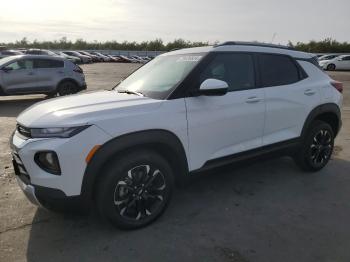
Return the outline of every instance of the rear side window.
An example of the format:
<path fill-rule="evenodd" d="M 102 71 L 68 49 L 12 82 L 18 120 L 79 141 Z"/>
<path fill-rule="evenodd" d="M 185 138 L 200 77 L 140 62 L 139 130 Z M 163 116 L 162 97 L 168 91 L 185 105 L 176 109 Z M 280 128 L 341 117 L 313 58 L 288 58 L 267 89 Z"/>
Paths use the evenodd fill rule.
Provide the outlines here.
<path fill-rule="evenodd" d="M 286 56 L 278 55 L 263 54 L 259 56 L 259 63 L 261 78 L 262 86 L 267 87 L 285 85 L 291 84 L 299 81 L 300 79 L 299 70 L 295 63 L 294 63 L 290 57 Z"/>
<path fill-rule="evenodd" d="M 39 51 L 33 50 L 29 50 L 25 52 L 27 53 L 25 54 L 39 55 L 42 53 Z"/>
<path fill-rule="evenodd" d="M 64 62 L 62 61 L 57 60 L 43 59 L 37 59 L 35 60 L 34 61 L 34 68 L 60 68 L 64 67 Z"/>
<path fill-rule="evenodd" d="M 217 54 L 216 56 L 206 67 L 200 74 L 199 82 L 201 83 L 207 79 L 212 78 L 221 80 L 227 82 L 229 87 L 229 91 L 234 91 L 255 88 L 255 78 L 254 63 L 252 55 L 248 54 Z"/>

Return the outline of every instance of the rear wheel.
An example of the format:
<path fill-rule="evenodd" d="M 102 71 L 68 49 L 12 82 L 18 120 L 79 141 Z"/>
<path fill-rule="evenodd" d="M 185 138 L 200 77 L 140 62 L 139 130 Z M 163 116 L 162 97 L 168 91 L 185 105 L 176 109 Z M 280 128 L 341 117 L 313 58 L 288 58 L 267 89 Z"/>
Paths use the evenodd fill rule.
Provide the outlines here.
<path fill-rule="evenodd" d="M 337 67 L 333 64 L 329 64 L 327 67 L 327 70 L 334 71 L 336 68 Z"/>
<path fill-rule="evenodd" d="M 65 81 L 61 83 L 60 83 L 57 89 L 57 92 L 59 96 L 63 96 L 77 93 L 78 91 L 78 87 L 74 82 L 70 81 Z"/>
<path fill-rule="evenodd" d="M 166 208 L 171 196 L 173 187 L 173 176 L 172 171 L 167 161 L 155 152 L 146 150 L 142 150 L 129 153 L 110 164 L 107 168 L 104 177 L 102 177 L 97 189 L 97 205 L 101 215 L 118 227 L 128 229 L 132 229 L 142 227 L 150 223 L 156 219 L 163 213 Z"/>
<path fill-rule="evenodd" d="M 306 137 L 300 149 L 294 158 L 296 162 L 303 170 L 308 171 L 317 171 L 323 168 L 327 164 L 331 157 L 333 151 L 334 143 L 334 134 L 332 129 L 330 125 L 322 121 L 317 120 L 312 124 Z"/>

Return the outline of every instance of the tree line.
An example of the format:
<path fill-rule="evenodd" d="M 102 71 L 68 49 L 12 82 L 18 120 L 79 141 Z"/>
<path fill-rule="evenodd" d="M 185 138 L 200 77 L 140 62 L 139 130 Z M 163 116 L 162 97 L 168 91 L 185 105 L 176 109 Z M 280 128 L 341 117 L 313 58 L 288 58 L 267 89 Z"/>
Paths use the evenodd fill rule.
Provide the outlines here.
<path fill-rule="evenodd" d="M 149 51 L 169 51 L 175 49 L 204 46 L 219 43 L 217 42 L 213 43 L 197 41 L 199 42 L 188 41 L 180 38 L 170 42 L 165 43 L 162 39 L 157 39 L 150 41 L 144 41 L 140 42 L 132 41 L 125 41 L 121 42 L 115 41 L 109 41 L 101 42 L 95 41 L 89 42 L 82 39 L 78 39 L 74 41 L 69 40 L 65 37 L 58 40 L 48 41 L 37 41 L 39 40 L 30 41 L 26 38 L 10 43 L 0 43 L 0 46 L 5 46 L 9 48 L 31 48 L 50 49 L 73 50 L 126 50 Z M 350 53 L 350 43 L 346 42 L 339 42 L 331 38 L 327 38 L 318 42 L 313 40 L 306 43 L 301 42 L 293 43 L 289 41 L 288 45 L 295 48 L 297 50 L 315 53 Z"/>
<path fill-rule="evenodd" d="M 10 43 L 0 43 L 0 46 L 5 46 L 9 48 L 29 48 L 69 50 L 114 50 L 157 51 L 169 51 L 174 49 L 183 48 L 196 47 L 209 45 L 209 42 L 195 42 L 187 41 L 183 39 L 175 39 L 174 41 L 166 43 L 161 39 L 157 39 L 150 41 L 144 41 L 140 42 L 132 41 L 122 41 L 124 42 L 113 41 L 97 42 L 99 41 L 88 42 L 82 39 L 78 39 L 74 41 L 69 40 L 65 37 L 58 40 L 48 41 L 37 41 L 39 40 L 29 41 L 26 37 L 21 40 Z"/>

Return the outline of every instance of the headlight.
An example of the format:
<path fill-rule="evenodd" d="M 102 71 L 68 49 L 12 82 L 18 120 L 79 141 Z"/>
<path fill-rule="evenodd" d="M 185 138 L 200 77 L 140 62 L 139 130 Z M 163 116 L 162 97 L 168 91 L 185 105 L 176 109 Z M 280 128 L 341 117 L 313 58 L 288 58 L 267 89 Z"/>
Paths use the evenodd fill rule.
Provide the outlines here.
<path fill-rule="evenodd" d="M 73 136 L 79 133 L 89 127 L 90 126 L 81 126 L 77 127 L 62 127 L 42 128 L 34 128 L 30 129 L 30 133 L 32 138 L 68 138 Z"/>

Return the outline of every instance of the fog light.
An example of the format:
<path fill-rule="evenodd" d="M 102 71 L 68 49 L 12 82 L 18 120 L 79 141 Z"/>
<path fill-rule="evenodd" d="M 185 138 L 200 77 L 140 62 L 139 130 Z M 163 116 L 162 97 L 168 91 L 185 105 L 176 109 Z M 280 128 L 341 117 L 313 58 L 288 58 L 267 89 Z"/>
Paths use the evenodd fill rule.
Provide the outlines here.
<path fill-rule="evenodd" d="M 57 155 L 54 151 L 43 151 L 35 154 L 34 159 L 37 165 L 45 171 L 55 175 L 61 175 L 61 172 L 59 162 Z"/>

